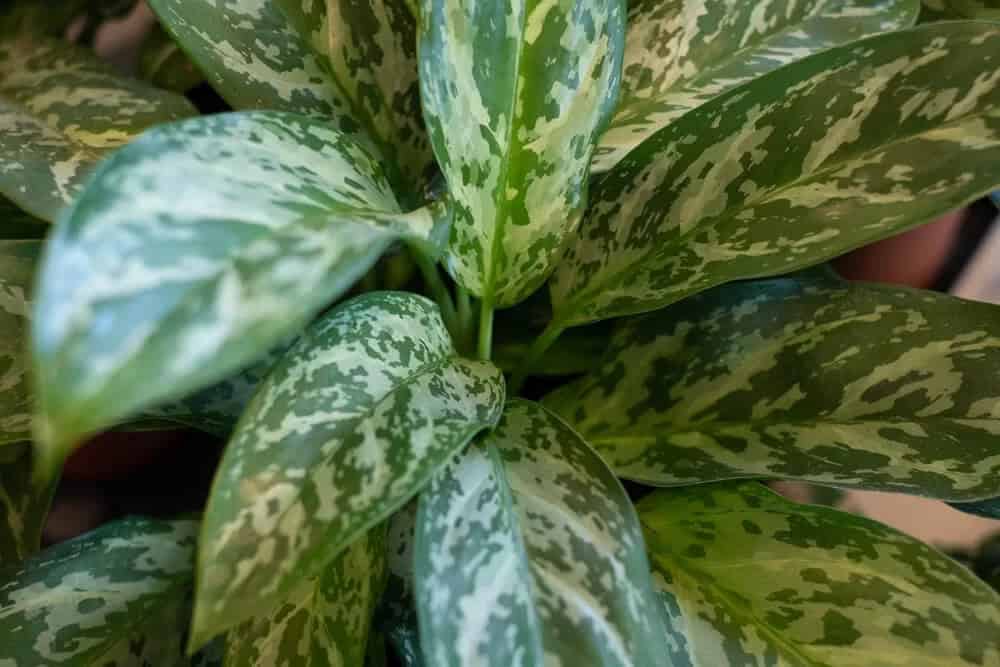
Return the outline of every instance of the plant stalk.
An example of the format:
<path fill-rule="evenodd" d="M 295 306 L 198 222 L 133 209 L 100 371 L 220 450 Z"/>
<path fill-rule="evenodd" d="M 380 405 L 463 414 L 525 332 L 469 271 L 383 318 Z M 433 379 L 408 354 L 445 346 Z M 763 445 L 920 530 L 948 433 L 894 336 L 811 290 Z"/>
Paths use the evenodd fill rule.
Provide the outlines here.
<path fill-rule="evenodd" d="M 557 340 L 565 330 L 565 326 L 553 321 L 546 328 L 530 346 L 518 369 L 514 374 L 510 383 L 509 388 L 512 395 L 517 395 L 521 390 L 527 376 L 535 365 Z"/>
<path fill-rule="evenodd" d="M 453 337 L 460 335 L 454 303 L 450 292 L 442 280 L 435 262 L 430 259 L 426 254 L 416 247 L 410 246 L 411 254 L 423 278 L 425 284 L 430 294 L 438 305 L 441 311 L 443 320 Z"/>
<path fill-rule="evenodd" d="M 485 361 L 491 360 L 493 325 L 493 307 L 491 301 L 484 299 L 481 303 L 478 342 L 478 358 Z"/>

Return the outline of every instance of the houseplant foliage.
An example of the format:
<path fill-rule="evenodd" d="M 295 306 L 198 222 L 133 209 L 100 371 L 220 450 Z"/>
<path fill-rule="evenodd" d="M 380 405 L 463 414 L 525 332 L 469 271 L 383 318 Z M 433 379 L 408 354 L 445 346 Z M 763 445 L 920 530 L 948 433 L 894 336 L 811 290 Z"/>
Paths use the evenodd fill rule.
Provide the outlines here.
<path fill-rule="evenodd" d="M 200 117 L 182 95 L 116 75 L 83 48 L 8 31 L 0 39 L 0 114 L 17 131 L 0 138 L 0 180 L 5 228 L 0 263 L 6 388 L 0 418 L 0 665 L 385 665 L 543 665 L 988 665 L 1000 662 L 1000 597 L 958 563 L 887 527 L 836 511 L 793 504 L 769 492 L 759 480 L 780 479 L 933 496 L 970 511 L 991 512 L 1000 493 L 1000 309 L 921 291 L 844 283 L 821 266 L 828 258 L 934 218 L 1000 185 L 1000 27 L 984 21 L 932 21 L 915 1 L 635 2 L 612 0 L 488 3 L 463 1 L 151 0 L 162 25 L 234 112 Z M 229 439 L 207 505 L 199 518 L 128 519 L 37 553 L 47 499 L 65 458 L 90 435 L 152 416 L 200 428 Z"/>

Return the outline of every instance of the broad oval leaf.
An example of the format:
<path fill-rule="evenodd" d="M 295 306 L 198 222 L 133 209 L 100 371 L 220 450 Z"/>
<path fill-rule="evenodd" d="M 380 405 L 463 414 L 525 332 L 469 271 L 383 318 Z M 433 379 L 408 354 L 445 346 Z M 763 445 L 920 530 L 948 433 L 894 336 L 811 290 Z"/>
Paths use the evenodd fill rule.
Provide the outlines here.
<path fill-rule="evenodd" d="M 455 222 L 446 266 L 460 284 L 492 306 L 511 306 L 541 285 L 558 258 L 564 237 L 577 227 L 585 203 L 590 160 L 597 137 L 611 115 L 617 98 L 626 15 L 623 0 L 477 2 L 466 0 L 422 0 L 419 38 L 420 82 L 423 108 L 434 151 L 447 182 Z"/>
<path fill-rule="evenodd" d="M 31 484 L 31 449 L 25 444 L 0 449 L 0 568 L 6 569 L 23 560 L 40 548 L 42 531 L 48 512 L 54 485 L 41 488 Z"/>
<path fill-rule="evenodd" d="M 415 582 L 424 662 L 437 667 L 476 665 L 546 665 L 631 666 L 668 664 L 658 644 L 663 634 L 637 517 L 627 494 L 598 456 L 566 425 L 538 404 L 516 399 L 508 405 L 499 426 L 442 470 L 420 496 L 415 545 Z"/>
<path fill-rule="evenodd" d="M 198 644 L 253 614 L 263 613 L 307 578 L 317 576 L 335 555 L 372 526 L 388 517 L 421 489 L 428 479 L 478 432 L 495 424 L 503 406 L 504 388 L 501 372 L 487 363 L 458 358 L 436 306 L 423 297 L 408 293 L 374 292 L 348 301 L 311 326 L 265 381 L 240 420 L 221 463 L 205 515 L 199 554 L 199 576 L 193 635 Z"/>
<path fill-rule="evenodd" d="M 937 23 L 874 37 L 790 64 L 695 109 L 655 135 L 596 183 L 586 221 L 550 283 L 557 324 L 564 327 L 599 319 L 654 310 L 715 285 L 734 280 L 787 273 L 931 219 L 991 190 L 1000 180 L 1000 26 L 982 22 Z"/>
<path fill-rule="evenodd" d="M 38 257 L 42 248 L 42 241 L 0 241 L 0 390 L 0 448 L 6 445 L 31 440 L 32 428 L 32 394 L 29 386 L 27 350 L 31 304 L 30 298 Z"/>
<path fill-rule="evenodd" d="M 846 283 L 812 275 L 726 285 L 656 313 L 623 321 L 597 371 L 547 397 L 545 403 L 561 414 L 599 451 L 620 476 L 650 484 L 674 486 L 735 478 L 797 479 L 833 486 L 903 492 L 952 500 L 974 500 L 1000 493 L 1000 399 L 994 379 L 1000 375 L 1000 307 L 907 288 Z"/>
<path fill-rule="evenodd" d="M 655 492 L 637 505 L 669 628 L 664 647 L 671 655 L 673 665 L 854 667 L 890 666 L 991 665 L 1000 662 L 1000 597 L 961 565 L 922 543 L 874 521 L 827 508 L 794 504 L 753 482 Z"/>
<path fill-rule="evenodd" d="M 272 667 L 278 665 L 294 665 L 304 667 L 361 667 L 365 659 L 365 651 L 374 610 L 384 586 L 386 572 L 385 525 L 377 526 L 355 541 L 325 568 L 317 578 L 303 581 L 297 589 L 270 612 L 256 617 L 226 633 L 225 667 Z"/>
<path fill-rule="evenodd" d="M 630 3 L 620 101 L 608 131 L 601 138 L 592 169 L 596 172 L 608 171 L 632 149 L 688 111 L 725 92 L 777 68 L 817 52 L 867 36 L 911 26 L 919 14 L 920 0 L 784 0 L 780 2 L 747 2 L 740 0 L 642 0 Z"/>
<path fill-rule="evenodd" d="M 51 548 L 29 559 L 15 570 L 6 570 L 0 591 L 0 665 L 72 665 L 76 667 L 105 667 L 109 665 L 153 665 L 169 667 L 184 665 L 184 638 L 196 527 L 194 520 L 168 521 L 132 518 L 105 525 L 96 531 Z"/>
<path fill-rule="evenodd" d="M 49 240 L 42 268 L 33 339 L 40 417 L 36 425 L 44 470 L 50 470 L 84 435 L 146 407 L 189 394 L 235 372 L 295 332 L 364 274 L 389 244 L 401 237 L 418 241 L 430 238 L 433 222 L 425 209 L 403 216 L 375 153 L 324 123 L 300 115 L 275 112 L 245 112 L 202 117 L 154 129 L 105 162 Z"/>
<path fill-rule="evenodd" d="M 109 66 L 86 51 L 62 41 L 22 34 L 19 38 L 0 40 L 0 125 L 4 128 L 0 136 L 0 194 L 34 216 L 52 222 L 62 209 L 73 200 L 93 166 L 110 151 L 126 143 L 149 126 L 197 114 L 195 108 L 183 97 L 119 75 Z"/>

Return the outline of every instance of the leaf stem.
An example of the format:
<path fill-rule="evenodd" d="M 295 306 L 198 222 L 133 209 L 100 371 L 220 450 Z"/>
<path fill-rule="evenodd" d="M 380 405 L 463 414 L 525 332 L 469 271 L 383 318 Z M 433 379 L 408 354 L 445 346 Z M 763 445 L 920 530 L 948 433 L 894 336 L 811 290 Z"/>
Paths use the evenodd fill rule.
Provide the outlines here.
<path fill-rule="evenodd" d="M 524 381 L 532 368 L 557 340 L 565 330 L 565 326 L 553 320 L 546 328 L 532 343 L 513 376 L 509 387 L 512 395 L 516 395 L 521 391 Z"/>
<path fill-rule="evenodd" d="M 410 245 L 410 250 L 416 264 L 423 278 L 426 287 L 440 308 L 443 320 L 453 337 L 459 334 L 457 317 L 453 300 L 450 292 L 441 279 L 440 273 L 435 263 L 422 250 Z"/>
<path fill-rule="evenodd" d="M 491 360 L 493 325 L 493 306 L 490 300 L 484 299 L 481 303 L 478 342 L 478 357 L 482 360 Z"/>

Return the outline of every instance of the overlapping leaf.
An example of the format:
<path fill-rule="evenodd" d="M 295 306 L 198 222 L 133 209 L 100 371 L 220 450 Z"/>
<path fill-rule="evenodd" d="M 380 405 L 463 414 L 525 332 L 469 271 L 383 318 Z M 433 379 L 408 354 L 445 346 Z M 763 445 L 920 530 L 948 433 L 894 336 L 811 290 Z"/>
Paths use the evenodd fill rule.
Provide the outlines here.
<path fill-rule="evenodd" d="M 81 667 L 120 665 L 152 665 L 171 667 L 185 665 L 183 639 L 187 615 L 196 527 L 195 521 L 160 521 L 148 519 L 125 519 L 40 553 L 13 570 L 7 570 L 0 589 L 0 665 L 70 665 Z"/>
<path fill-rule="evenodd" d="M 40 548 L 41 536 L 51 497 L 51 488 L 37 488 L 31 484 L 31 452 L 27 444 L 0 449 L 0 567 L 6 568 L 21 561 Z"/>
<path fill-rule="evenodd" d="M 567 426 L 538 404 L 518 400 L 509 404 L 497 429 L 480 440 L 435 477 L 420 497 L 415 550 L 415 579 L 424 662 L 437 667 L 476 665 L 668 665 L 659 644 L 663 631 L 649 577 L 640 528 L 627 494 L 597 455 Z"/>
<path fill-rule="evenodd" d="M 353 2 L 346 0 L 275 0 L 299 34 L 303 35 L 324 64 L 332 86 L 344 100 L 349 112 L 383 147 L 387 158 L 399 166 L 402 173 L 410 182 L 407 190 L 418 193 L 426 181 L 433 156 L 422 120 L 417 71 L 416 36 L 416 19 L 404 0 L 377 0 L 370 2 Z"/>
<path fill-rule="evenodd" d="M 0 135 L 0 194 L 36 217 L 51 221 L 78 192 L 85 177 L 96 162 L 111 150 L 124 144 L 149 126 L 195 114 L 195 109 L 185 98 L 118 75 L 93 55 L 63 42 L 30 35 L 0 41 L 0 125 L 5 129 Z"/>
<path fill-rule="evenodd" d="M 807 275 L 723 286 L 662 311 L 625 321 L 612 339 L 607 357 L 592 375 L 556 391 L 545 402 L 567 418 L 621 476 L 657 485 L 681 485 L 741 477 L 790 478 L 837 486 L 898 491 L 953 500 L 972 500 L 999 495 L 1000 487 L 1000 402 L 995 381 L 1000 372 L 1000 308 L 991 304 L 967 302 L 943 295 L 898 287 L 852 284 Z"/>
<path fill-rule="evenodd" d="M 387 578 L 385 591 L 376 614 L 378 628 L 392 647 L 404 667 L 420 667 L 424 664 L 419 643 L 419 629 L 414 597 L 413 562 L 417 501 L 412 501 L 393 515 L 388 522 L 387 541 Z"/>
<path fill-rule="evenodd" d="M 42 246 L 40 241 L 0 241 L 0 446 L 31 440 L 32 403 L 27 371 L 28 363 L 26 357 L 30 310 L 30 292 L 34 278 L 36 262 Z"/>
<path fill-rule="evenodd" d="M 143 77 L 158 87 L 181 93 L 188 91 L 204 81 L 202 74 L 160 24 L 157 24 L 145 38 L 140 55 L 139 68 Z"/>
<path fill-rule="evenodd" d="M 620 103 L 609 129 L 601 138 L 594 162 L 594 171 L 607 171 L 640 143 L 688 111 L 725 92 L 770 71 L 811 54 L 874 34 L 907 27 L 915 23 L 920 5 L 919 0 L 833 0 L 790 0 L 751 2 L 728 0 L 644 0 L 630 3 Z"/>
<path fill-rule="evenodd" d="M 990 190 L 1000 179 L 1000 26 L 983 22 L 936 23 L 879 36 L 823 52 L 777 70 L 689 112 L 641 146 L 595 185 L 588 217 L 552 279 L 553 306 L 558 326 L 569 326 L 603 318 L 654 310 L 725 281 L 786 273 L 930 219 Z"/>
<path fill-rule="evenodd" d="M 670 630 L 661 648 L 671 653 L 672 665 L 841 667 L 971 665 L 992 665 L 1000 661 L 1000 597 L 961 565 L 924 544 L 873 521 L 826 508 L 796 505 L 751 482 L 656 492 L 639 502 L 639 513 Z"/>
<path fill-rule="evenodd" d="M 449 272 L 465 287 L 494 306 L 512 305 L 534 291 L 550 271 L 566 235 L 576 228 L 585 203 L 590 160 L 597 137 L 613 111 L 619 84 L 625 19 L 624 3 L 620 0 L 553 1 L 519 0 L 503 3 L 477 3 L 466 0 L 422 0 L 419 38 L 420 80 L 423 108 L 435 153 L 448 184 L 455 219 L 448 261 Z"/>
<path fill-rule="evenodd" d="M 258 616 L 226 634 L 225 667 L 271 667 L 277 665 L 295 665 L 305 667 L 360 667 L 364 662 L 372 615 L 385 581 L 385 526 L 377 526 L 353 543 L 325 568 L 318 578 L 304 581 L 290 596 L 270 613 Z"/>
<path fill-rule="evenodd" d="M 312 326 L 270 375 L 247 408 L 228 447 L 207 507 L 200 553 L 200 574 L 194 626 L 198 643 L 251 615 L 266 610 L 307 578 L 317 576 L 341 549 L 399 508 L 420 489 L 433 473 L 481 430 L 497 423 L 504 399 L 503 375 L 492 365 L 458 358 L 435 305 L 422 297 L 409 293 L 375 292 L 348 301 Z"/>
<path fill-rule="evenodd" d="M 41 415 L 38 427 L 44 469 L 50 469 L 82 436 L 148 406 L 189 394 L 233 373 L 291 335 L 365 273 L 389 244 L 402 237 L 421 242 L 430 238 L 433 223 L 426 209 L 402 216 L 377 154 L 322 122 L 299 115 L 274 112 L 246 112 L 203 117 L 155 129 L 118 152 L 104 164 L 50 239 L 42 271 L 33 339 Z"/>

